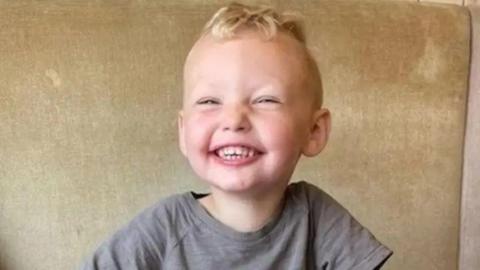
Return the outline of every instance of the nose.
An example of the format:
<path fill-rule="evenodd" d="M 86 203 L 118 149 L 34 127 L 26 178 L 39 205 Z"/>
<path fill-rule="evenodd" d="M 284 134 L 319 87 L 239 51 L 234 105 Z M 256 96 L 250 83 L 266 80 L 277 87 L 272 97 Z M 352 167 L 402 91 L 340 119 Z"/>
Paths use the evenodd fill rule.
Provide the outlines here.
<path fill-rule="evenodd" d="M 222 131 L 226 131 L 241 132 L 249 131 L 251 129 L 251 125 L 249 117 L 249 109 L 244 106 L 238 105 L 233 106 L 225 106 L 221 126 Z"/>

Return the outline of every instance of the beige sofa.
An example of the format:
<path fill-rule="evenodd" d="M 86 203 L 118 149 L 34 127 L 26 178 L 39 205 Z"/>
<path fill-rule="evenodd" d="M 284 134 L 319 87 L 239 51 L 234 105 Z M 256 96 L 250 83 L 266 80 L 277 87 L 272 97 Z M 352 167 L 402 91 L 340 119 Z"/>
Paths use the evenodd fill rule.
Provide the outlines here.
<path fill-rule="evenodd" d="M 0 1 L 0 269 L 72 269 L 103 240 L 142 209 L 160 198 L 172 193 L 206 189 L 194 177 L 177 147 L 176 114 L 181 102 L 181 70 L 183 60 L 202 24 L 223 1 Z M 383 269 L 416 269 L 425 270 L 480 269 L 480 157 L 480 101 L 479 10 L 449 5 L 388 1 L 279 1 L 271 2 L 282 9 L 294 9 L 304 14 L 310 48 L 319 62 L 324 81 L 326 105 L 333 113 L 333 129 L 330 144 L 319 157 L 302 160 L 293 180 L 304 179 L 313 182 L 335 197 L 395 253 Z"/>

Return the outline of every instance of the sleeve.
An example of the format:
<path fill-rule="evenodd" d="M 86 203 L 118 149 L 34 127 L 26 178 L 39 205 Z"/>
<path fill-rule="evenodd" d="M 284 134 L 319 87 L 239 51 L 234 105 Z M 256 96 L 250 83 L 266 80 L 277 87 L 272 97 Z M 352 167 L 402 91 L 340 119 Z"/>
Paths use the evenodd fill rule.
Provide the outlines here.
<path fill-rule="evenodd" d="M 153 229 L 149 218 L 155 218 L 144 214 L 136 218 L 126 226 L 115 233 L 106 241 L 101 244 L 93 254 L 84 261 L 79 270 L 137 270 L 162 269 L 163 258 L 165 253 L 162 228 L 158 226 Z"/>
<path fill-rule="evenodd" d="M 318 269 L 333 270 L 353 269 L 358 270 L 371 270 L 380 269 L 393 253 L 390 249 L 377 240 L 373 234 L 368 229 L 364 227 L 342 206 L 330 196 L 313 185 L 308 185 L 312 217 L 316 224 L 314 225 L 316 230 L 314 247 L 315 249 L 316 264 Z"/>

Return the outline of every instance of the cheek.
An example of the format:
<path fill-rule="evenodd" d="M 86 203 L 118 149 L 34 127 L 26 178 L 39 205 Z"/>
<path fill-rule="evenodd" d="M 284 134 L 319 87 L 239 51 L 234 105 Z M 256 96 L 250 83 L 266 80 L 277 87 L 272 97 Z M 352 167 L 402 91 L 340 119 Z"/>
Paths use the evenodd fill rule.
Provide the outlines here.
<path fill-rule="evenodd" d="M 305 140 L 307 132 L 304 124 L 300 120 L 296 120 L 292 117 L 280 117 L 277 119 L 272 119 L 271 121 L 265 122 L 265 126 L 268 130 L 268 132 L 263 132 L 264 134 L 268 134 L 269 138 L 265 138 L 271 143 L 272 147 L 285 150 L 285 148 L 290 148 L 291 151 L 297 152 L 299 147 L 301 148 Z"/>
<path fill-rule="evenodd" d="M 266 135 L 265 140 L 269 142 L 270 146 L 274 149 L 294 148 L 298 145 L 299 137 L 299 127 L 294 121 L 289 118 L 283 117 L 279 117 L 276 119 L 272 119 L 264 123 L 265 131 L 259 133 L 264 136 Z"/>
<path fill-rule="evenodd" d="M 203 147 L 207 145 L 213 129 L 213 122 L 211 117 L 194 115 L 190 117 L 186 120 L 185 131 L 185 137 L 186 143 L 189 148 L 196 147 L 194 148 Z"/>

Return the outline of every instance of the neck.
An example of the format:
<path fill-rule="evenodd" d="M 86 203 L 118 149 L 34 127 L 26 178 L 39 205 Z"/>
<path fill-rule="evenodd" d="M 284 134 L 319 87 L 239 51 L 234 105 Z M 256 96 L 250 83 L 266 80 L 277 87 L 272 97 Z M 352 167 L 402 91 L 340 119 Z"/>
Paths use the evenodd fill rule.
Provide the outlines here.
<path fill-rule="evenodd" d="M 209 196 L 200 199 L 200 202 L 214 218 L 237 231 L 242 232 L 252 232 L 261 228 L 265 225 L 282 209 L 284 196 L 285 187 L 282 187 L 259 196 L 244 196 L 228 193 L 212 188 Z"/>

